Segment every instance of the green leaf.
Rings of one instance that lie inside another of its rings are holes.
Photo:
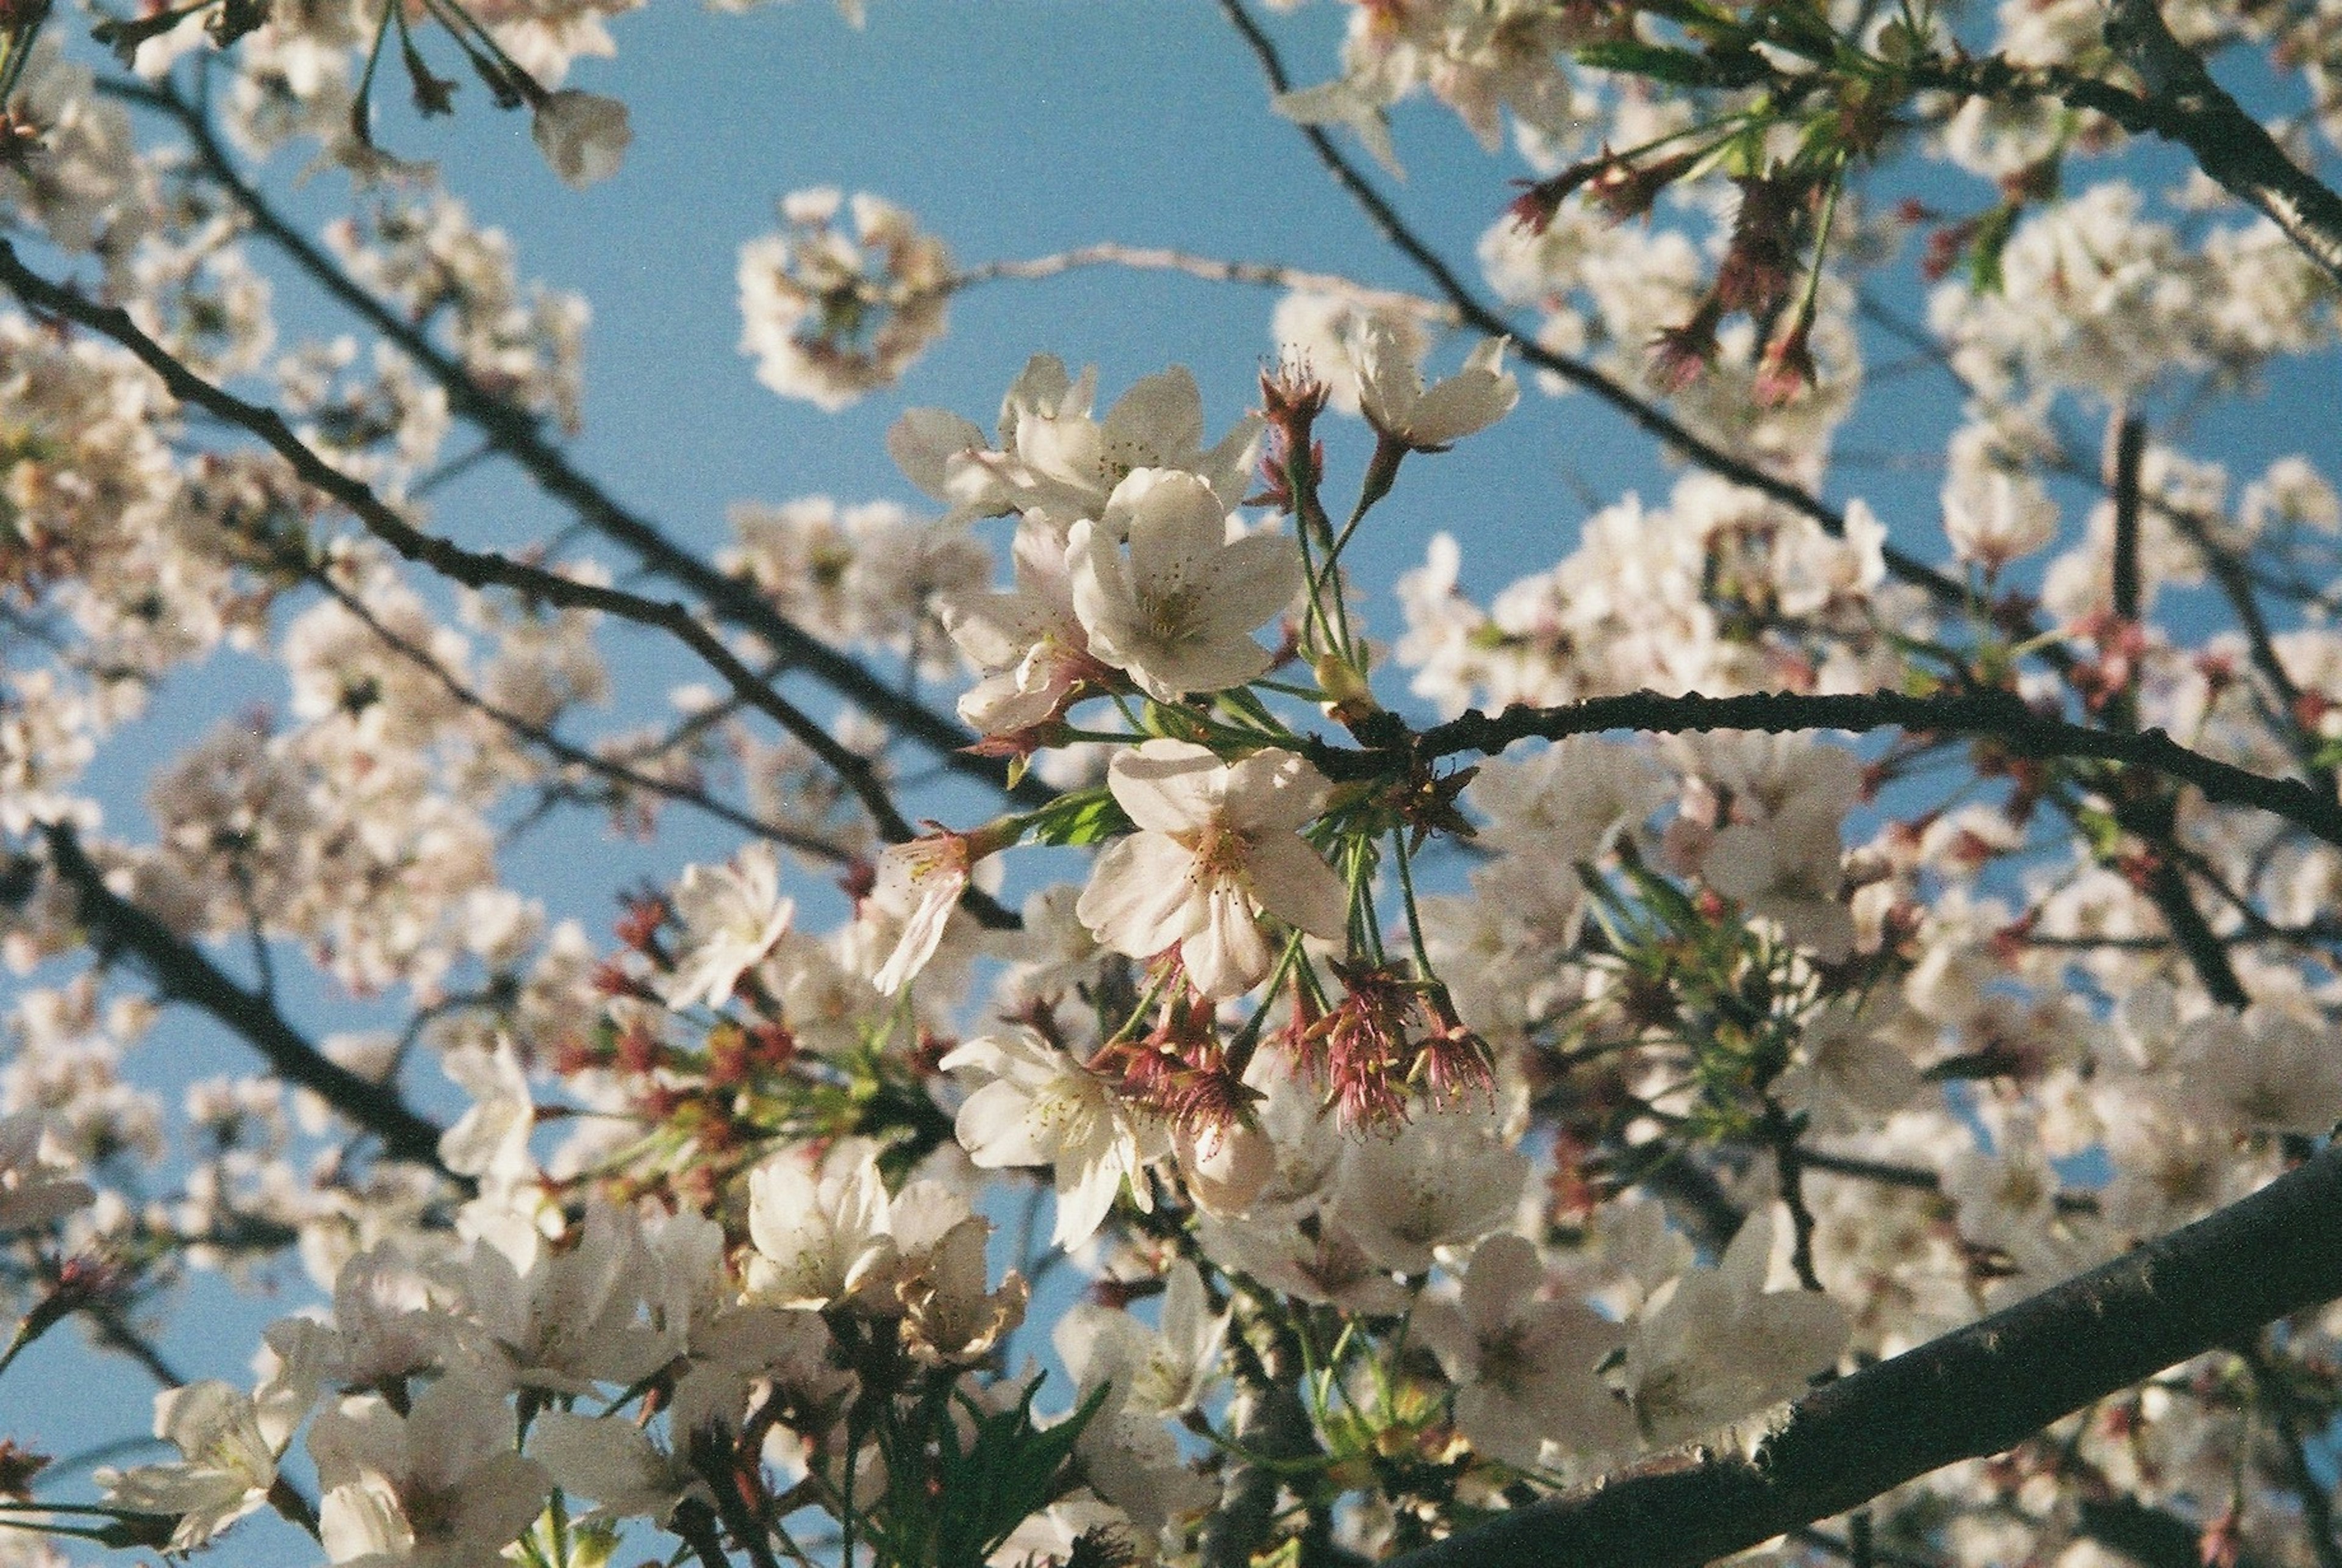
[[[1028,819],[1034,842],[1055,846],[1083,846],[1131,830],[1135,826],[1105,786],[1066,794]]]
[[[1991,210],[1978,224],[1969,251],[1969,270],[1973,286],[1981,294],[1997,294],[2003,289],[2002,256],[2014,233],[2020,209],[2016,204],[2004,204]]]
[[[1623,39],[1601,41],[1585,45],[1575,53],[1579,63],[1588,67],[1639,75],[1676,85],[1701,86],[1715,85],[1718,77],[1715,67],[1706,57],[1686,50]]]
[[[1060,1491],[1060,1474],[1081,1433],[1103,1404],[1110,1389],[1101,1384],[1066,1419],[1044,1430],[1034,1425],[1030,1405],[1045,1377],[1036,1377],[1011,1410],[985,1414],[972,1402],[963,1399],[963,1412],[977,1418],[973,1443],[956,1463],[944,1466],[936,1545],[936,1568],[980,1568],[1026,1519],[1047,1505]]]

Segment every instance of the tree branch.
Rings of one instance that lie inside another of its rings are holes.
[[[120,345],[156,375],[173,394],[253,434],[283,458],[302,481],[341,504],[398,554],[467,587],[505,587],[553,605],[596,612],[671,634],[722,676],[744,701],[766,714],[836,773],[891,844],[918,836],[868,761],[838,741],[827,727],[780,695],[684,605],[570,578],[493,552],[472,551],[415,527],[363,483],[334,468],[298,437],[277,413],[229,394],[190,370],[118,308],[99,305],[25,267],[11,244],[0,240],[0,281],[27,305],[91,329]],[[964,900],[986,924],[1014,924],[1016,916],[972,888]]]
[[[2088,92],[2077,82],[2060,94],[2069,101],[2106,114],[2128,131],[2150,133],[2186,147],[2208,177],[2268,217],[2335,281],[2342,282],[2342,197],[2296,165],[2267,130],[2215,82],[2199,57],[2176,39],[2154,0],[2112,0],[2104,35],[2109,46],[2139,76],[2146,89],[2142,96],[2098,85],[2104,91]]]
[[[1894,725],[1917,733],[1957,734],[1992,739],[2019,757],[2094,759],[2140,768],[2194,785],[2214,803],[2253,807],[2277,815],[2330,844],[2342,845],[2342,806],[2297,780],[2267,777],[2182,747],[2157,727],[2125,735],[2037,713],[2014,693],[1993,691],[1917,696],[1891,692],[1836,694],[1767,693],[1719,697],[1693,693],[1674,697],[1646,691],[1549,707],[1512,704],[1497,714],[1468,713],[1391,745],[1358,750],[1314,740],[1302,747],[1309,761],[1335,781],[1366,779],[1462,754],[1496,755],[1515,741],[1625,731],[1686,733],[1737,729],[1777,733],[1826,729],[1860,731]]]
[[[485,387],[415,325],[388,308],[292,225],[240,174],[199,110],[168,86],[109,79],[100,85],[108,95],[165,113],[185,128],[206,175],[243,209],[256,231],[295,263],[327,293],[410,357],[446,394],[450,410],[481,432],[491,446],[516,463],[545,493],[564,504],[591,529],[630,551],[646,567],[698,595],[723,619],[764,639],[788,665],[803,670],[857,707],[938,754],[946,765],[1032,806],[1048,804],[1052,793],[1036,778],[1010,790],[1004,763],[964,752],[976,738],[953,720],[904,695],[855,659],[822,642],[778,613],[752,584],[724,574],[670,540],[653,523],[613,499],[546,438],[535,416]]]
[[[75,894],[78,912],[102,957],[125,954],[139,963],[164,997],[185,1003],[209,1014],[254,1046],[281,1077],[316,1094],[350,1122],[379,1137],[390,1155],[433,1167],[466,1188],[473,1183],[446,1171],[436,1153],[442,1129],[407,1105],[393,1086],[368,1080],[338,1064],[298,1033],[267,1000],[240,985],[154,915],[114,893],[68,827],[51,824],[45,829],[50,867]]]
[[[2342,1296],[2342,1249],[2330,1244],[2342,1208],[2342,1145],[2335,1145],[2247,1199],[2007,1310],[1809,1393],[1748,1455],[1700,1449],[1654,1456],[1609,1475],[1593,1488],[1529,1505],[1482,1528],[1394,1560],[1398,1568],[1558,1568],[1633,1563],[1639,1568],[1691,1568],[1850,1508],[1953,1462],[1995,1453],[2096,1400],[2297,1311]]]

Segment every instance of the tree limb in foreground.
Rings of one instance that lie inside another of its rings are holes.
[[[1999,1453],[2055,1421],[2194,1355],[2247,1338],[2267,1323],[2342,1295],[2342,1143],[2326,1150],[2252,1196],[1994,1315],[1811,1393],[1747,1454],[1696,1449],[1654,1456],[1607,1475],[1590,1488],[1529,1505],[1490,1524],[1394,1560],[1391,1568],[1692,1568],[1842,1512],[1948,1463]]]

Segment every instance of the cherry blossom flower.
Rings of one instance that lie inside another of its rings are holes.
[[[1079,519],[1100,517],[1112,493],[1135,471],[1152,467],[1183,471],[1200,480],[1218,499],[1223,515],[1243,498],[1262,421],[1249,414],[1206,450],[1201,395],[1191,372],[1177,366],[1134,384],[1100,421],[1092,416],[1096,383],[1094,367],[1075,381],[1054,355],[1036,355],[1022,371],[1003,402],[997,448],[986,446],[976,427],[943,411],[916,410],[898,422],[889,447],[912,481],[952,506],[950,520],[1018,511],[1062,534]]]
[[[25,1110],[0,1119],[0,1235],[39,1228],[91,1203],[95,1191],[85,1183],[66,1175],[62,1168],[43,1159],[41,1148],[47,1120],[38,1113]]]
[[[377,1394],[349,1398],[317,1416],[307,1442],[325,1490],[318,1513],[322,1543],[330,1563],[367,1568],[495,1568],[503,1552],[537,1516],[551,1489],[545,1469],[515,1451],[515,1416],[502,1399],[457,1375],[435,1381],[402,1416]]]
[[[1115,798],[1141,830],[1101,854],[1076,911],[1104,945],[1133,957],[1150,957],[1176,945],[1190,979],[1207,997],[1239,995],[1266,975],[1272,956],[1257,919],[1263,912],[1310,934],[1337,939],[1346,927],[1347,889],[1296,831],[1319,813],[1329,785],[1313,766],[1294,754],[1270,748],[1227,766],[1207,749],[1185,742],[1154,739],[1113,758],[1108,781]]]
[[[663,1450],[629,1420],[550,1410],[536,1415],[528,1435],[528,1452],[564,1492],[595,1501],[599,1505],[588,1518],[642,1516],[662,1523],[686,1497],[707,1494],[706,1483],[693,1471],[686,1458]]]
[[[1010,1270],[997,1289],[989,1288],[986,1251],[992,1226],[982,1215],[966,1214],[953,1224],[907,1268],[896,1286],[896,1299],[903,1312],[903,1345],[915,1359],[931,1365],[966,1365],[982,1360],[1022,1323],[1030,1291],[1021,1274]]]
[[[2181,1037],[2174,1064],[2193,1100],[2217,1117],[2243,1130],[2321,1134],[2342,1118],[2342,1060],[2337,1060],[2331,1029],[2281,1007],[2257,1004],[2238,1014],[2221,1011],[2197,1021]]]
[[[204,1380],[156,1394],[155,1433],[180,1449],[181,1462],[136,1467],[125,1472],[102,1471],[97,1477],[114,1504],[129,1510],[176,1515],[170,1549],[185,1553],[204,1545],[227,1526],[263,1505],[276,1480],[278,1462],[309,1405],[307,1398],[255,1403],[255,1397],[218,1380]]]
[[[1361,412],[1380,435],[1409,450],[1436,452],[1497,422],[1513,409],[1519,398],[1518,380],[1500,367],[1508,339],[1486,338],[1474,348],[1458,374],[1426,388],[1405,338],[1382,318],[1371,316],[1362,328],[1352,350]]]
[[[2055,538],[2058,518],[2057,504],[2036,478],[1995,468],[1977,472],[1957,470],[1942,494],[1944,529],[1957,559],[1977,563],[1996,574],[2013,562],[2043,548]]]
[[[749,1231],[756,1251],[747,1261],[746,1281],[750,1299],[790,1308],[819,1308],[861,1293],[891,1267],[896,1255],[888,1221],[888,1196],[876,1165],[876,1149],[866,1140],[849,1140],[834,1146],[817,1170],[786,1154],[757,1167],[749,1176]]]
[[[1454,1407],[1456,1424],[1474,1447],[1490,1457],[1524,1468],[1536,1466],[1546,1441],[1576,1453],[1611,1453],[1632,1449],[1633,1419],[1596,1372],[1598,1363],[1623,1343],[1624,1331],[1580,1303],[1541,1299],[1546,1275],[1532,1243],[1507,1233],[1486,1240],[1475,1252],[1456,1303],[1427,1303],[1416,1323],[1456,1388]]]
[[[1013,549],[1016,585],[1011,591],[947,590],[936,597],[936,612],[962,653],[986,674],[957,703],[961,717],[986,736],[1009,735],[1060,717],[1086,684],[1101,684],[1110,672],[1089,651],[1089,634],[1076,611],[1063,539],[1045,522],[1028,520],[1019,527]]]
[[[536,145],[563,183],[575,189],[594,185],[616,174],[633,138],[626,105],[616,99],[568,88],[547,94],[535,106],[532,133]]]
[[[963,834],[943,830],[888,847],[879,856],[870,903],[901,916],[902,930],[893,949],[873,978],[873,986],[883,994],[894,995],[923,969],[933,957],[979,863],[1015,838],[1012,830],[995,828]]]
[[[1127,1340],[1102,1333],[1096,1314],[1076,1313],[1060,1319],[1052,1342],[1085,1399],[1102,1385],[1108,1391],[1076,1441],[1075,1452],[1092,1487],[1150,1534],[1172,1516],[1205,1507],[1218,1494],[1216,1487],[1182,1464],[1177,1445],[1158,1413],[1135,1393],[1136,1370],[1116,1353],[1135,1349],[1145,1330]]]
[[[475,1241],[466,1257],[450,1261],[439,1273],[468,1306],[479,1348],[478,1377],[515,1387],[583,1394],[603,1381],[625,1386],[656,1367],[668,1353],[665,1337],[637,1315],[646,1293],[645,1255],[631,1215],[598,1201],[589,1204],[575,1243],[560,1253],[538,1246],[523,1270],[496,1245]]]
[[[976,1164],[986,1169],[1052,1166],[1058,1202],[1053,1240],[1062,1247],[1076,1246],[1097,1230],[1126,1182],[1134,1203],[1144,1212],[1153,1204],[1142,1167],[1167,1151],[1162,1125],[1124,1105],[1106,1083],[1026,1027],[1010,1033],[979,1037],[959,1047],[940,1062],[944,1070],[977,1070],[990,1078],[963,1104],[955,1120],[957,1140]]]
[[[1165,703],[1243,684],[1269,670],[1274,655],[1251,639],[1253,631],[1290,604],[1302,581],[1298,553],[1290,540],[1276,533],[1227,539],[1225,506],[1205,481],[1182,470],[1138,469],[1116,485],[1098,521],[1077,520],[1068,533],[1066,553],[1073,604],[1096,658],[1123,670],[1147,694]]]
[[[1156,1415],[1177,1416],[1197,1406],[1213,1380],[1230,1323],[1229,1315],[1211,1313],[1202,1279],[1193,1264],[1181,1260],[1166,1273],[1158,1329],[1149,1330],[1126,1311],[1086,1303],[1076,1305],[1060,1321],[1052,1341],[1070,1373],[1085,1388],[1111,1382],[1127,1406]]]
[[[1345,1152],[1331,1205],[1332,1216],[1377,1266],[1410,1276],[1428,1273],[1441,1249],[1466,1247],[1510,1223],[1530,1169],[1529,1158],[1497,1136],[1493,1118],[1476,1112],[1447,1112],[1417,1116],[1391,1135],[1352,1144]]]
[[[534,1110],[526,1075],[508,1038],[499,1038],[493,1051],[473,1048],[450,1053],[442,1064],[447,1074],[474,1097],[475,1104],[439,1138],[438,1154],[450,1171],[498,1182],[516,1181],[534,1171],[527,1148],[534,1124]]]
[[[1804,1390],[1808,1378],[1833,1363],[1849,1337],[1846,1311],[1827,1295],[1803,1290],[1767,1291],[1775,1231],[1771,1211],[1760,1211],[1746,1221],[1716,1268],[1691,1270],[1656,1294],[1636,1321],[1626,1363],[1626,1387],[1645,1441],[1660,1447],[1698,1435]]]
[[[769,843],[748,844],[728,866],[694,865],[686,870],[675,894],[676,913],[684,928],[684,939],[672,974],[663,979],[662,993],[670,1006],[679,1011],[701,1002],[718,1007],[730,999],[741,975],[769,954],[788,927],[795,912],[794,901],[780,894],[777,855]]]

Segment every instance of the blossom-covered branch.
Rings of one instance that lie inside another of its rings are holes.
[[[1995,691],[1918,695],[1889,692],[1850,694],[1758,693],[1730,696],[1636,693],[1548,708],[1515,705],[1493,714],[1475,712],[1434,726],[1403,744],[1403,754],[1424,762],[1468,754],[1495,754],[1516,741],[1535,737],[1551,740],[1616,731],[1666,733],[1746,730],[1778,733],[1828,729],[1860,731],[1891,725],[1919,733],[1970,734],[1997,741],[2012,755],[2041,759],[2063,757],[2114,762],[2191,784],[2215,803],[2249,806],[2280,816],[2330,844],[2342,844],[2342,808],[2296,780],[2262,775],[2190,750],[2156,728],[2128,734],[2089,727],[2038,712],[2011,693]],[[1329,778],[1373,777],[1391,767],[1391,756],[1381,750],[1359,751],[1317,744],[1306,754]]]
[[[299,230],[241,173],[200,109],[170,83],[108,82],[107,92],[166,114],[185,132],[205,174],[240,208],[254,228],[335,299],[406,355],[446,393],[449,409],[478,429],[493,449],[512,458],[545,493],[572,509],[590,528],[632,553],[645,566],[699,596],[722,618],[764,639],[790,667],[802,669],[843,698],[936,754],[945,766],[1036,804],[1046,798],[1036,784],[1009,785],[1000,763],[966,751],[972,737],[951,721],[786,618],[749,583],[715,568],[580,470],[532,412],[500,395],[435,343],[424,327],[392,310]]]
[[[253,434],[287,463],[302,481],[335,499],[397,553],[470,588],[504,587],[556,606],[598,612],[666,633],[715,669],[750,706],[769,716],[836,773],[859,801],[889,843],[917,836],[866,758],[841,744],[826,726],[783,697],[680,603],[655,600],[535,566],[492,552],[470,550],[417,529],[360,481],[335,470],[299,438],[275,412],[241,399],[196,375],[117,308],[98,305],[25,268],[11,245],[0,241],[0,281],[30,305],[95,330],[127,348],[159,376],[172,394]]]
[[[2325,1243],[2342,1208],[2342,1149],[2329,1149],[2248,1199],[2010,1308],[1807,1394],[1744,1453],[1700,1449],[1658,1456],[1607,1475],[1597,1489],[1533,1504],[1396,1562],[1406,1568],[1527,1568],[1533,1564],[1635,1562],[1658,1568],[1693,1568],[1847,1509],[1957,1460],[1997,1453],[2052,1422],[2188,1357],[2250,1337],[2273,1321],[2342,1296],[2342,1252]]]
[[[336,1063],[294,1028],[268,998],[240,984],[151,914],[113,892],[70,828],[53,824],[45,833],[47,868],[72,890],[79,914],[101,955],[126,954],[139,964],[165,997],[197,1007],[248,1043],[288,1082],[315,1092],[354,1124],[379,1137],[391,1156],[435,1167],[464,1185],[467,1179],[445,1172],[438,1154],[443,1129],[407,1105],[394,1085],[367,1079]]]

